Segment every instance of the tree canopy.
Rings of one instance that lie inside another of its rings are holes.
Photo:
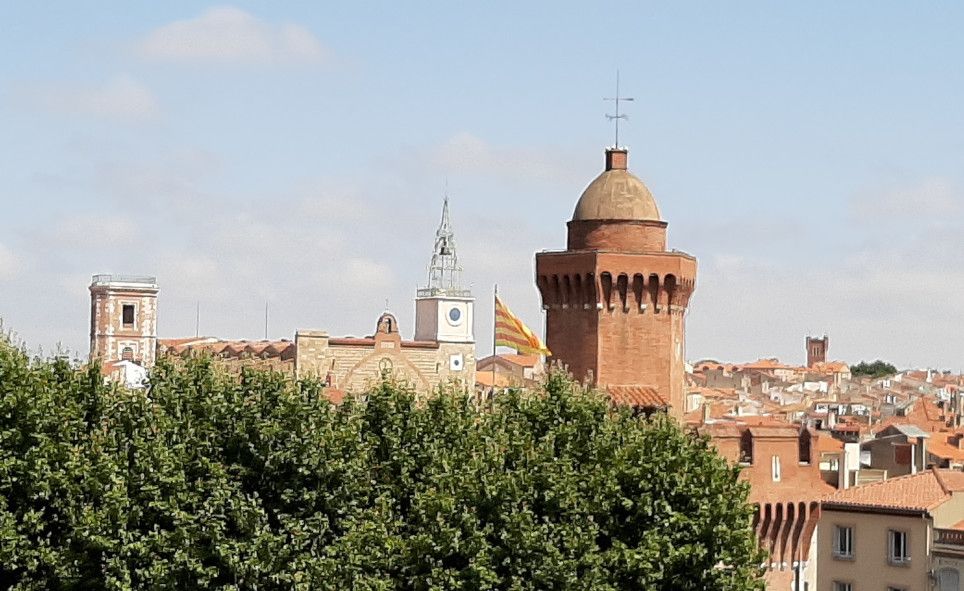
[[[855,365],[851,366],[851,375],[856,376],[865,376],[877,378],[894,375],[898,372],[897,368],[893,365],[878,359],[876,361],[869,363],[862,361]]]
[[[205,358],[178,365],[162,362],[153,369],[150,388],[135,391],[107,385],[94,367],[77,370],[64,361],[34,361],[0,340],[0,587],[16,589],[230,589],[477,590],[762,589],[759,552],[751,527],[746,485],[705,440],[685,433],[667,417],[640,418],[554,374],[540,392],[510,391],[480,408],[454,389],[420,400],[408,387],[387,380],[371,389],[363,400],[330,405],[319,384],[254,370],[231,376]]]

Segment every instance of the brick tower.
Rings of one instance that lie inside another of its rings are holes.
[[[154,363],[156,352],[156,307],[158,288],[155,277],[100,274],[93,277],[90,287],[91,303],[90,359],[105,361],[128,360],[150,368]]]
[[[697,266],[695,257],[666,249],[666,221],[662,221],[654,198],[645,184],[627,170],[628,152],[623,147],[606,150],[604,171],[585,189],[568,224],[567,250],[536,254],[536,274],[546,316],[546,341],[555,361],[565,364],[577,379],[587,379],[602,390],[616,386],[653,386],[677,418],[685,411],[685,313],[695,286]]]
[[[807,367],[813,368],[816,363],[825,363],[827,352],[829,345],[829,337],[825,335],[821,338],[806,336],[807,362]]]

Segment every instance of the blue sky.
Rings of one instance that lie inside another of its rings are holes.
[[[3,3],[0,12],[0,304],[0,317],[34,346],[87,349],[88,279],[97,272],[153,273],[160,277],[161,336],[193,335],[195,302],[201,302],[201,332],[221,337],[261,337],[264,301],[270,301],[272,338],[292,337],[297,328],[327,329],[335,334],[369,334],[387,298],[405,328],[412,329],[413,296],[424,275],[446,182],[466,277],[479,299],[476,330],[481,354],[490,347],[492,284],[532,326],[542,323],[532,276],[534,251],[564,247],[565,224],[582,189],[599,171],[613,132],[604,117],[618,67],[626,93],[636,97],[620,138],[630,147],[630,168],[652,188],[670,228],[670,246],[696,254],[701,270],[688,321],[688,357],[743,361],[771,355],[802,363],[805,333],[829,333],[832,357],[852,361],[882,357],[903,366],[964,366],[964,177],[964,69],[963,6],[949,3],[850,2],[507,3],[286,3],[104,2]]]

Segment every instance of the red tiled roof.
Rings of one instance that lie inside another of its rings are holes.
[[[498,356],[509,362],[519,366],[528,368],[535,367],[541,361],[541,357],[537,355],[506,354],[501,354]]]
[[[824,435],[815,437],[815,450],[819,453],[840,453],[844,448],[844,443],[841,441],[830,436]]]
[[[325,387],[323,393],[332,404],[338,405],[342,403],[346,393],[342,390],[330,387]]]
[[[927,443],[926,448],[927,452],[939,458],[957,461],[964,461],[964,450],[960,449],[955,441],[959,435],[940,433],[934,436],[932,440]]]
[[[951,498],[951,492],[964,492],[964,472],[933,468],[919,473],[871,483],[837,492],[824,500],[824,505],[844,508],[849,507],[888,510],[930,511]]]
[[[513,385],[512,379],[508,376],[504,374],[496,372],[495,377],[493,381],[493,373],[490,371],[482,371],[476,373],[476,384],[485,387],[490,387],[494,385],[498,387],[508,387]]]
[[[750,434],[755,438],[759,437],[764,438],[770,437],[785,438],[797,438],[800,433],[799,428],[785,424],[777,424],[767,425],[763,424],[749,427]]]
[[[271,341],[222,340],[206,337],[204,338],[164,339],[159,342],[168,354],[180,355],[192,352],[204,352],[221,356],[239,357],[243,355],[278,357],[285,359],[294,359],[295,344],[289,340]]]
[[[158,344],[162,347],[168,348],[191,344],[210,342],[217,340],[210,337],[187,337],[185,338],[158,339]]]
[[[845,363],[840,361],[817,363],[812,366],[811,369],[818,372],[831,373],[848,373],[850,370],[849,366]]]
[[[366,337],[362,338],[354,337],[342,337],[338,338],[330,338],[328,342],[330,346],[357,346],[370,347],[374,348],[376,342],[374,337]],[[410,341],[402,340],[400,344],[401,348],[411,348],[434,349],[439,347],[439,343],[435,341]]]
[[[773,358],[758,359],[757,361],[736,366],[738,369],[749,370],[788,370],[799,371],[800,368],[784,364]]]
[[[613,402],[620,405],[624,405],[642,408],[664,408],[668,407],[668,403],[655,386],[643,385],[609,385],[606,389]]]

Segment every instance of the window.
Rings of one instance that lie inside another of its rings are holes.
[[[849,526],[835,526],[832,551],[834,557],[839,558],[851,559],[854,557],[853,538],[853,528]]]
[[[959,572],[953,568],[945,567],[947,568],[941,568],[937,573],[938,587],[939,591],[958,591],[959,587],[960,577]]]
[[[896,530],[888,530],[888,560],[891,564],[902,565],[909,564],[910,560],[907,532]]]
[[[123,347],[121,359],[125,361],[133,361],[134,352],[132,347]]]
[[[124,325],[134,325],[135,321],[135,306],[132,304],[124,304],[122,308],[122,321]]]
[[[772,456],[771,462],[772,466],[772,480],[775,482],[779,482],[781,478],[781,473],[780,456]]]
[[[853,587],[851,583],[847,582],[835,581],[833,583],[833,591],[853,591]]]

